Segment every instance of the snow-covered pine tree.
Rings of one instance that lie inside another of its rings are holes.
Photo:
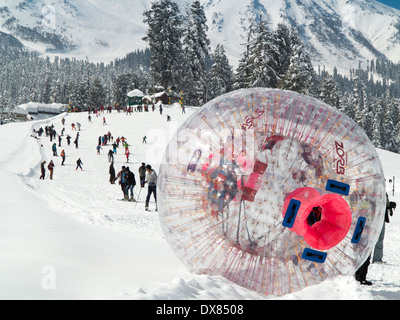
[[[50,70],[46,70],[46,73],[43,88],[43,92],[41,100],[42,103],[49,104],[51,101],[51,89],[52,89],[51,85],[52,81],[51,76],[51,72]]]
[[[290,52],[291,54],[290,59],[290,63],[288,69],[279,82],[278,85],[279,88],[293,91],[304,94],[308,94],[312,83],[312,80],[315,75],[311,61],[311,59],[304,47],[300,39],[296,30],[292,27],[291,32],[290,42],[291,48]]]
[[[277,27],[274,32],[276,50],[275,52],[274,59],[276,63],[276,73],[279,81],[281,79],[288,69],[290,64],[291,50],[291,28],[285,24],[280,23]]]
[[[252,67],[250,63],[250,54],[251,44],[255,37],[257,28],[257,23],[256,25],[255,20],[251,20],[250,23],[247,34],[246,50],[242,54],[239,64],[234,75],[234,84],[233,86],[235,90],[243,88],[250,88],[250,78],[252,71]]]
[[[275,37],[273,35],[268,29],[267,23],[261,17],[256,28],[256,34],[253,41],[250,43],[249,56],[249,63],[252,70],[248,79],[249,87],[276,87],[277,81],[276,69],[277,69],[276,61],[274,59],[276,55]]]
[[[181,27],[183,22],[182,14],[181,16],[178,5],[174,2],[170,0],[160,0],[152,3],[151,9],[143,13],[145,17],[144,21],[148,26],[147,34],[143,39],[149,43],[149,46],[153,54],[150,61],[152,76],[155,84],[163,86],[166,89],[175,86],[179,86],[181,79],[181,70],[180,66],[182,62],[182,45],[181,43],[182,31]]]
[[[36,102],[40,101],[38,99],[38,93],[36,88],[36,84],[34,83],[33,83],[31,88],[30,97],[30,102]]]
[[[336,83],[332,76],[326,73],[322,80],[321,86],[320,89],[320,99],[331,106],[337,108],[339,107],[339,100],[340,100],[338,91]]]
[[[372,139],[373,133],[373,128],[374,116],[371,109],[370,97],[367,94],[365,90],[363,90],[363,96],[365,96],[363,105],[362,118],[360,123],[359,124],[361,127],[365,132],[370,139]]]
[[[210,71],[211,82],[210,85],[210,97],[214,98],[218,96],[231,91],[233,83],[233,74],[231,66],[229,65],[229,61],[225,53],[223,45],[218,44],[213,54],[213,64]]]
[[[112,100],[120,106],[124,106],[126,104],[126,100],[127,94],[130,90],[130,80],[132,76],[131,74],[127,73],[126,74],[122,74],[116,77],[117,78],[113,81],[112,90]]]
[[[206,62],[210,55],[209,50],[210,41],[207,36],[208,28],[203,6],[201,5],[199,1],[194,1],[187,11],[187,19],[183,39],[184,60],[182,73],[183,83],[183,90],[188,104],[197,105],[201,105],[206,102],[207,98],[207,77]]]
[[[57,79],[57,80],[54,87],[52,89],[50,95],[50,99],[52,103],[60,103],[64,100],[62,91],[61,87],[61,83],[60,79]]]
[[[95,77],[97,78],[94,78],[90,86],[87,99],[86,102],[87,106],[98,108],[104,104],[106,99],[106,97],[104,89],[102,84],[99,78]]]
[[[384,107],[383,106],[383,102],[384,104],[383,98],[378,98],[380,99],[375,99],[374,98],[375,102],[373,106],[374,114],[373,128],[372,137],[372,141],[375,147],[377,148],[381,148],[383,147],[382,140],[382,133],[383,121],[385,113]]]
[[[382,145],[383,149],[394,152],[397,152],[398,148],[398,140],[395,123],[394,117],[398,116],[397,105],[395,105],[393,99],[391,99],[388,90],[384,98],[383,97],[383,101],[385,108],[384,113],[384,117],[382,123],[382,131],[381,135],[382,141]]]

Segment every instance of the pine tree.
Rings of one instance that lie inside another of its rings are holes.
[[[394,117],[398,117],[398,113],[397,106],[393,102],[388,91],[387,91],[386,95],[383,99],[383,104],[384,102],[385,108],[384,117],[382,123],[382,131],[381,135],[382,139],[382,145],[383,149],[394,152],[397,152],[398,148],[398,143]]]
[[[209,49],[210,41],[207,36],[208,28],[203,6],[201,5],[199,1],[194,1],[189,10],[183,40],[184,60],[182,73],[183,79],[183,86],[186,98],[189,104],[198,105],[202,105],[207,99],[206,93],[207,79],[206,61],[210,58]]]
[[[274,33],[276,49],[274,58],[276,62],[276,73],[279,81],[284,75],[288,69],[290,64],[291,50],[291,28],[284,24],[278,24],[278,25]]]
[[[218,44],[214,52],[213,57],[213,64],[210,71],[211,81],[210,89],[211,93],[210,95],[212,99],[213,98],[231,91],[233,83],[233,74],[231,66],[229,65],[229,61],[225,53],[223,45]]]
[[[310,57],[303,46],[297,33],[294,28],[293,30],[292,28],[290,41],[291,49],[290,63],[288,69],[279,82],[278,86],[279,88],[293,91],[304,94],[308,94],[312,83],[313,78],[315,73],[312,66]]]
[[[275,46],[275,39],[272,33],[268,29],[266,22],[260,16],[260,20],[257,29],[255,38],[250,45],[249,59],[249,63],[251,66],[252,71],[248,80],[250,87],[276,87],[277,81],[276,69],[277,69],[275,58],[276,47]]]
[[[169,0],[160,0],[153,3],[150,10],[144,12],[145,17],[144,22],[148,24],[148,31],[144,40],[148,42],[151,50],[153,54],[150,62],[154,83],[160,85],[165,89],[175,86],[179,86],[181,79],[181,70],[180,65],[182,61],[182,50],[181,37],[182,33],[181,26],[183,22],[183,18],[179,11],[179,7],[176,3]]]
[[[257,26],[254,20],[252,20],[248,30],[247,37],[246,50],[242,54],[238,67],[234,76],[235,81],[234,84],[234,89],[249,88],[251,84],[250,82],[251,80],[252,67],[250,61],[250,56],[251,44],[255,37]]]
[[[36,102],[40,101],[38,99],[38,94],[35,83],[34,82],[31,89],[30,98],[30,102]]]
[[[323,78],[321,85],[320,92],[320,99],[333,107],[338,108],[339,106],[339,95],[336,83],[332,76],[329,76],[327,73]]]
[[[380,99],[376,99],[376,101],[374,109],[374,120],[373,124],[372,141],[375,147],[377,148],[381,148],[383,147],[382,140],[382,134],[383,120],[385,112],[383,105],[383,100],[381,97]]]
[[[50,71],[48,70],[47,69],[46,74],[43,89],[43,94],[41,100],[42,103],[49,104],[51,101],[51,80]]]
[[[89,91],[86,103],[87,103],[87,106],[97,108],[103,105],[104,105],[105,99],[105,92],[103,87],[99,78],[96,77],[92,82]]]

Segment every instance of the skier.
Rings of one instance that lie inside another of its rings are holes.
[[[146,165],[147,177],[147,181],[146,179],[145,183],[148,183],[148,193],[146,199],[145,206],[145,210],[148,211],[150,210],[148,208],[151,195],[152,193],[154,196],[154,197],[156,204],[156,210],[157,212],[157,207],[156,190],[157,176],[156,172],[152,169],[151,165]]]
[[[171,121],[171,117],[168,115],[167,116],[167,122],[170,122]]]
[[[63,149],[60,155],[61,155],[62,159],[62,161],[61,165],[63,166],[65,161],[65,153],[64,149]]]
[[[113,154],[117,154],[117,144],[115,142],[112,144],[113,148]]]
[[[78,131],[80,131],[81,125],[78,121],[77,124]]]
[[[57,146],[61,147],[62,138],[60,134],[58,137],[59,145]]]
[[[127,161],[125,162],[129,163],[129,159],[130,153],[129,148],[126,152],[126,157]]]
[[[97,154],[100,155],[100,149],[102,149],[102,148],[99,144],[96,148],[97,150]]]
[[[135,200],[133,196],[133,190],[136,184],[135,176],[133,172],[131,171],[130,170],[128,166],[126,169],[127,178],[127,182],[126,193],[128,196],[130,192],[130,196],[129,201],[134,201],[135,203]]]
[[[147,144],[147,138],[148,137],[144,136],[142,141],[142,145],[143,143]]]
[[[78,148],[78,135],[75,140],[74,139],[74,143],[77,150]]]
[[[51,160],[48,166],[48,170],[50,171],[50,178],[52,181],[53,177],[53,173],[54,167],[55,166],[52,160]]]
[[[80,158],[76,161],[77,165],[76,169],[77,171],[79,167],[81,170],[82,171],[83,171],[82,167],[83,163]]]
[[[41,164],[41,174],[40,179],[43,179],[44,181],[45,177],[45,167],[46,161],[43,161]]]
[[[145,163],[142,163],[141,168],[140,166],[138,170],[139,172],[139,176],[140,180],[141,188],[144,188],[145,183],[144,183],[146,175],[146,170]]]
[[[106,123],[106,119],[107,118],[103,117],[103,125],[104,125],[108,124]]]

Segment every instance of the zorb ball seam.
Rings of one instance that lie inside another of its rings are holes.
[[[179,128],[167,148],[159,171],[158,192],[158,207],[161,225],[168,243],[189,269],[195,273],[222,276],[242,286],[268,296],[281,296],[341,275],[352,275],[364,262],[372,251],[383,224],[385,205],[385,190],[383,170],[374,146],[359,126],[347,116],[319,100],[293,92],[266,88],[254,88],[235,91],[216,98],[205,105]]]

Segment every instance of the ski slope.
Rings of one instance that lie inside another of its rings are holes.
[[[122,165],[127,165],[135,173],[138,182],[138,167],[144,162],[153,166],[157,172],[167,143],[179,126],[196,110],[188,107],[183,115],[179,105],[165,106],[162,116],[159,111],[127,114],[115,112],[102,114],[98,117],[92,115],[92,122],[88,121],[88,113],[63,114],[50,118],[24,123],[17,123],[0,126],[0,134],[3,139],[0,145],[0,275],[0,299],[125,299],[146,300],[173,299],[242,300],[246,299],[261,300],[265,297],[234,284],[224,278],[193,274],[185,267],[168,246],[161,230],[153,198],[150,204],[150,212],[144,211],[145,188],[141,191],[138,203],[119,201],[122,197],[122,192],[118,184],[109,184],[109,165],[107,153],[111,146],[104,146],[99,156],[96,149],[98,137],[110,131],[114,138],[125,136],[130,146],[130,160],[127,164],[123,148],[119,148],[114,160],[117,173]],[[361,286],[351,277],[340,277],[279,298],[288,299],[400,299],[400,260],[398,256],[400,239],[400,218],[397,210],[386,228],[384,255],[385,264],[371,264],[367,278],[375,284],[371,287]],[[396,176],[395,195],[390,199],[400,203],[400,170],[398,166],[400,155],[379,150],[386,176],[388,189],[393,190],[389,180]],[[43,134],[39,140],[31,136],[33,131],[53,123],[58,134],[65,127],[61,148],[57,147],[59,155],[63,148],[66,153],[65,166],[61,166],[61,158],[52,156],[52,142]],[[56,166],[53,180],[49,180],[47,168],[45,181],[40,180],[40,162],[53,160]],[[82,124],[79,134],[79,149],[73,144],[77,131],[71,129],[71,122]],[[80,157],[83,162],[83,171],[75,171],[76,161]],[[71,145],[67,146],[65,138],[66,133],[72,137]],[[136,199],[141,188],[138,184],[135,189]],[[167,123],[167,114],[171,115],[172,121]],[[147,144],[142,143],[143,136],[147,136]],[[106,119],[107,125],[103,125],[103,115]],[[64,127],[61,122],[62,117],[66,120]]]

